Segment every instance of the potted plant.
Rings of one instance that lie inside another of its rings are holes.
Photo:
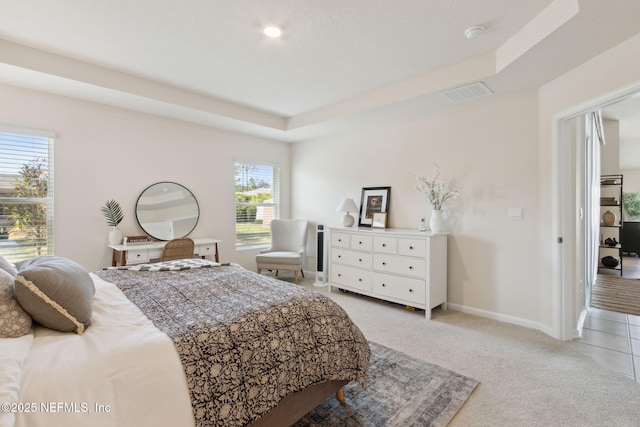
[[[122,243],[123,235],[121,231],[117,227],[124,217],[122,210],[118,202],[114,200],[110,200],[105,203],[101,210],[107,221],[107,224],[112,228],[109,233],[109,243],[113,245],[117,245]]]

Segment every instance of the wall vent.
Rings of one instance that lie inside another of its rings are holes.
[[[484,83],[480,82],[476,82],[474,83],[462,86],[445,91],[440,93],[452,102],[456,103],[492,94],[493,93]]]

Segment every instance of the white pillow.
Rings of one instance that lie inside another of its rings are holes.
[[[15,278],[17,276],[18,272],[18,271],[14,265],[1,256],[0,257],[0,270],[5,270]]]
[[[28,354],[33,342],[33,334],[29,334],[18,338],[0,338],[0,402],[5,402],[9,404],[15,403],[19,403],[18,397],[22,375],[22,369],[23,363]],[[15,422],[15,413],[11,412],[0,411],[0,426],[14,426]]]

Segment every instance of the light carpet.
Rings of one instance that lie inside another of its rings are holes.
[[[372,351],[369,372],[369,386],[365,391],[360,384],[352,382],[344,388],[346,404],[341,404],[332,396],[297,423],[295,427],[316,426],[408,426],[446,426],[464,404],[479,383],[475,380],[376,343],[369,342]]]
[[[598,275],[596,281],[591,291],[591,305],[598,308],[624,313],[637,315],[640,316],[640,279],[625,278],[613,276]]]

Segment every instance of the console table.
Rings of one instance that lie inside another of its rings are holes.
[[[439,305],[446,310],[447,296],[447,235],[399,229],[373,229],[334,227],[329,227],[329,266],[330,278],[329,289],[337,288],[425,310],[425,318],[431,319],[431,309]]]
[[[143,244],[109,245],[107,246],[112,249],[112,266],[121,265],[146,263],[153,259],[161,257],[163,248],[168,241],[157,241]],[[219,262],[219,258],[218,243],[221,243],[221,240],[209,238],[194,238],[194,254],[203,257],[213,255],[216,262]]]

